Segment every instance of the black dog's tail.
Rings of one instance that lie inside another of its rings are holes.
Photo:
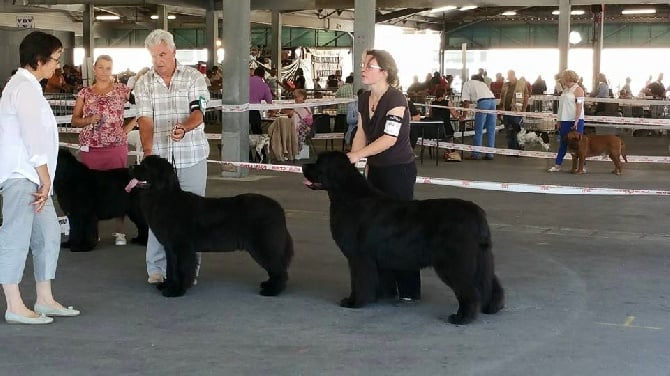
[[[494,314],[504,307],[504,291],[497,277],[494,272],[494,258],[492,252],[492,241],[489,227],[484,216],[481,226],[480,248],[477,273],[477,280],[480,288],[481,300],[481,312],[487,314]]]
[[[294,252],[293,242],[292,238],[290,234],[287,229],[286,234],[284,253],[282,258],[284,269],[285,270],[287,270],[292,260],[292,259]]]

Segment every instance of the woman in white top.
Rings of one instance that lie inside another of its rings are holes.
[[[560,74],[560,81],[564,89],[561,94],[558,111],[558,121],[560,140],[560,144],[555,163],[555,165],[547,171],[552,172],[560,171],[563,160],[567,151],[567,145],[565,138],[570,130],[576,130],[583,135],[584,125],[584,91],[578,84],[579,77],[573,70],[566,70]]]
[[[51,77],[58,66],[63,49],[60,40],[53,36],[42,32],[33,32],[25,37],[19,47],[21,66],[7,84],[0,98],[0,193],[3,199],[2,208],[3,223],[0,227],[0,278],[7,304],[5,319],[8,323],[25,324],[47,324],[53,322],[52,316],[75,316],[80,313],[71,307],[65,308],[53,298],[50,281],[54,279],[60,248],[60,228],[51,197],[58,152],[58,134],[56,120],[50,107],[42,92],[39,81]],[[36,301],[33,311],[26,307],[20,294],[19,283],[22,278],[29,249],[33,256],[34,275],[36,282]]]

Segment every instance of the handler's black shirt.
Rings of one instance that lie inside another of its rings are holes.
[[[361,94],[358,102],[359,110],[362,120],[362,128],[369,144],[373,142],[384,134],[384,131],[387,113],[392,109],[396,107],[404,107],[405,109],[401,127],[395,144],[388,149],[378,154],[369,156],[367,159],[369,165],[378,167],[396,165],[401,165],[412,163],[415,159],[414,151],[411,146],[409,137],[410,129],[410,116],[408,108],[407,100],[403,93],[394,88],[390,87],[380,99],[371,119],[369,115],[369,103],[371,92],[367,91]]]

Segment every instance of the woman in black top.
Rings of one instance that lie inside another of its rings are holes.
[[[372,185],[389,196],[401,200],[412,200],[417,171],[414,152],[410,144],[410,117],[406,97],[395,87],[398,81],[396,64],[393,58],[386,50],[368,50],[365,55],[361,68],[362,83],[368,85],[370,89],[361,95],[358,102],[359,114],[359,129],[354,138],[351,151],[347,154],[352,164],[363,158],[367,158],[368,171],[367,178]],[[420,277],[419,270],[388,270],[379,268],[380,297],[385,298],[398,296],[402,301],[409,302],[420,299]]]

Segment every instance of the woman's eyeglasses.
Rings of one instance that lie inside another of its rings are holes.
[[[49,60],[50,60],[56,63],[56,64],[60,64],[61,63],[60,61],[60,57],[58,58],[54,58],[50,56],[49,55]]]
[[[383,68],[378,65],[368,63],[368,64],[363,63],[362,62],[360,66],[362,70],[371,69],[376,69],[383,70],[381,69]]]

